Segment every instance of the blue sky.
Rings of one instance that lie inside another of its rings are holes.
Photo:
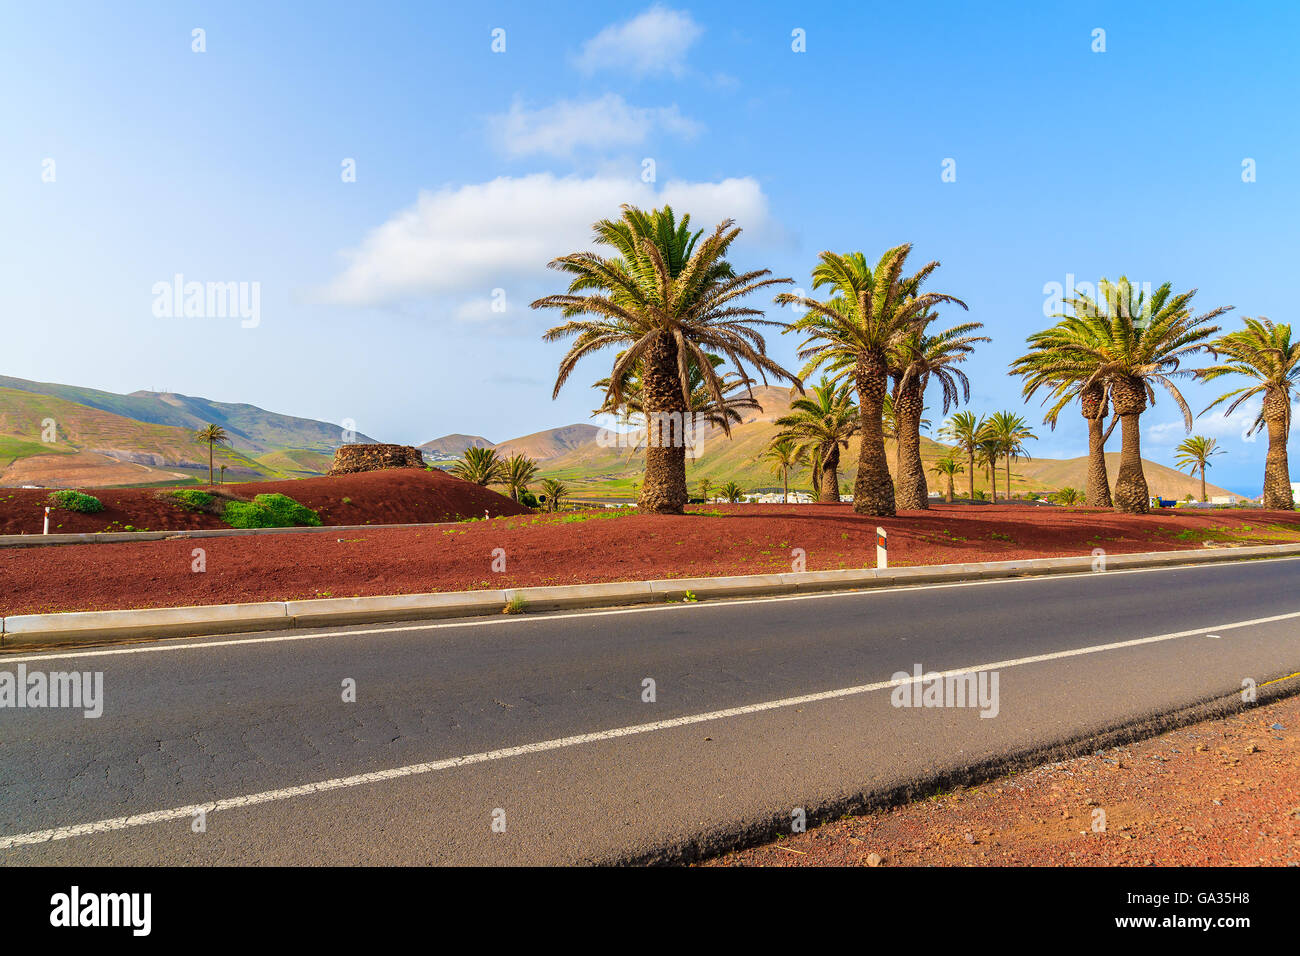
[[[1044,319],[1045,285],[1107,276],[1199,288],[1197,303],[1290,322],[1300,192],[1296,188],[1296,5],[1134,4],[589,4],[552,13],[544,4],[164,3],[9,4],[0,18],[0,210],[0,276],[6,295],[0,374],[115,390],[161,388],[338,422],[385,440],[417,443],[455,430],[502,439],[587,418],[608,363],[589,359],[555,402],[550,396],[561,347],[539,341],[552,316],[527,309],[531,299],[561,287],[544,262],[587,244],[589,223],[625,202],[671,202],[703,227],[729,215],[745,228],[732,259],[806,282],[819,250],[879,252],[911,240],[917,261],[943,262],[929,288],[961,296],[994,339],[968,366],[977,411],[1023,406],[1006,366]],[[180,273],[186,281],[259,283],[260,311],[254,328],[232,317],[158,317],[154,286]],[[1210,480],[1246,493],[1259,491],[1265,445],[1215,413],[1195,426],[1223,443]],[[1174,404],[1163,396],[1144,417],[1146,457],[1167,463],[1183,433]],[[1087,440],[1074,414],[1030,448],[1040,458],[1083,454]],[[773,332],[768,351],[792,366],[795,338]],[[1191,384],[1188,399],[1198,412],[1214,395]],[[1243,160],[1255,160],[1256,182],[1242,182]],[[955,160],[956,182],[941,181],[944,160]],[[792,50],[793,30],[804,30],[806,53]],[[504,29],[505,52],[492,51],[495,29]],[[1095,29],[1105,30],[1105,52],[1093,52]]]

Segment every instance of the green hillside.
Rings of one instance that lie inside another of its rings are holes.
[[[76,386],[37,382],[0,375],[0,387],[38,395],[50,396],[140,422],[193,430],[210,423],[221,425],[231,434],[234,447],[257,454],[288,448],[303,449],[330,454],[341,442],[341,425],[269,412],[254,405],[224,403],[180,394],[143,391],[121,394]],[[375,440],[358,433],[355,441],[370,442]]]

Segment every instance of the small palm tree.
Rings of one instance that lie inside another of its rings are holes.
[[[936,461],[932,468],[935,474],[946,479],[946,486],[945,499],[947,503],[952,503],[954,498],[954,477],[965,469],[951,454]]]
[[[500,465],[498,482],[506,486],[512,499],[518,502],[529,484],[536,479],[539,468],[536,461],[520,453],[515,453]]]
[[[901,338],[915,330],[932,307],[948,301],[966,307],[958,298],[940,293],[922,293],[919,288],[940,264],[933,260],[909,277],[903,271],[912,246],[909,242],[886,251],[873,268],[860,251],[846,254],[822,252],[812,274],[814,290],[827,286],[833,295],[824,301],[782,292],[776,298],[777,303],[802,307],[809,310],[788,328],[807,334],[798,354],[807,363],[800,372],[804,378],[825,365],[834,371],[836,380],[851,377],[857,391],[860,415],[858,472],[854,489],[854,511],[883,517],[896,514],[895,490],[888,467],[883,436],[883,402],[888,391],[889,357]]]
[[[1050,497],[1059,504],[1072,506],[1080,503],[1083,499],[1081,493],[1076,489],[1072,487],[1067,487],[1054,492]]]
[[[1003,411],[991,415],[985,425],[985,435],[998,444],[998,454],[1006,460],[1006,499],[1011,500],[1011,463],[1013,459],[1030,458],[1023,443],[1028,440],[1037,440],[1024,418],[1009,411]]]
[[[699,493],[701,498],[706,502],[711,500],[712,484],[711,480],[707,478],[702,478],[699,483]]]
[[[1224,452],[1217,448],[1217,439],[1210,437],[1194,435],[1186,439],[1176,447],[1175,452],[1178,456],[1176,463],[1180,469],[1184,469],[1194,476],[1199,469],[1202,502],[1208,502],[1205,469],[1209,466],[1211,457]]]
[[[777,437],[763,453],[762,458],[772,464],[773,472],[781,477],[783,485],[783,505],[788,503],[789,480],[788,480],[790,469],[798,466],[801,455],[801,448],[792,439]]]
[[[645,449],[645,473],[638,504],[643,512],[681,514],[688,499],[682,414],[690,411],[691,391],[688,371],[693,361],[716,408],[725,406],[724,382],[708,355],[723,355],[744,380],[746,363],[766,375],[801,383],[766,355],[764,341],[755,326],[779,324],[763,319],[761,310],[742,306],[739,301],[754,291],[794,280],[771,278],[768,269],[737,273],[725,257],[742,230],[726,219],[702,242],[703,230],[691,232],[688,215],[677,221],[670,207],[648,212],[625,205],[620,219],[594,223],[596,242],[614,248],[613,258],[586,251],[560,256],[548,265],[572,276],[567,293],[548,296],[531,303],[533,308],[558,309],[566,321],[544,333],[547,342],[575,339],[560,363],[553,395],[557,395],[581,358],[609,347],[626,347],[611,369],[605,405],[621,409],[629,371],[639,366],[641,408],[656,432],[666,423],[668,432],[652,435]]]
[[[723,498],[730,503],[735,503],[739,502],[746,492],[733,481],[728,481],[720,491]]]
[[[458,478],[483,486],[501,482],[504,463],[494,448],[484,447],[468,447],[461,458],[449,471]]]
[[[214,448],[216,444],[230,445],[231,438],[224,428],[215,424],[209,424],[195,432],[195,440],[209,445],[209,486],[215,484],[214,473]]]
[[[813,474],[814,490],[820,502],[840,502],[838,471],[841,449],[847,449],[850,439],[860,428],[860,417],[851,396],[851,384],[847,381],[837,386],[822,375],[821,382],[802,397],[792,402],[790,412],[774,422],[780,429],[777,439],[789,438],[798,444]]]
[[[1209,349],[1213,355],[1227,361],[1196,372],[1201,381],[1211,381],[1233,373],[1254,381],[1250,384],[1219,397],[1207,410],[1228,401],[1224,414],[1230,414],[1244,402],[1262,396],[1261,410],[1248,434],[1266,427],[1269,439],[1265,468],[1263,507],[1271,509],[1292,510],[1294,506],[1287,451],[1293,395],[1300,387],[1300,341],[1292,341],[1290,325],[1275,324],[1267,318],[1247,318],[1243,329],[1227,334],[1209,343]]]
[[[952,415],[940,429],[939,436],[955,444],[957,449],[967,455],[969,468],[970,496],[973,501],[976,497],[975,485],[977,452],[985,419],[968,410]]]
[[[953,478],[965,471],[960,462],[951,455],[947,455],[931,465],[929,469],[947,482],[944,491],[944,500],[952,506],[953,500]]]
[[[553,512],[557,511],[569,493],[569,489],[561,481],[551,478],[547,478],[542,480],[542,489],[545,507],[548,512]]]

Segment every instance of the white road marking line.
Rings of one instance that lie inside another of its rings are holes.
[[[1096,576],[1099,572],[1109,577],[1141,573],[1195,570],[1240,565],[1238,559],[1211,563],[1127,569],[1103,572],[1090,571],[932,584],[908,585],[746,598],[722,598],[696,603],[659,603],[620,608],[594,609],[562,613],[544,612],[532,617],[527,615],[490,617],[485,619],[462,620],[324,631],[279,636],[224,639],[192,638],[173,644],[153,644],[96,650],[72,650],[40,654],[0,655],[0,670],[12,663],[85,657],[95,657],[185,651],[342,637],[495,625],[516,626],[576,618],[587,618],[689,609],[693,612],[751,604],[823,599],[867,597],[927,590],[1041,582]],[[1268,561],[1300,560],[1300,556],[1281,556]]]
[[[638,724],[384,770],[330,779],[308,784],[169,809],[22,834],[0,837],[0,850],[143,826],[192,817],[200,811],[212,813],[414,776],[471,765],[752,714],[861,695],[873,691],[974,672],[991,671],[1204,635],[1209,631],[1229,630],[1300,618],[1300,611],[1286,614],[1082,648],[1059,651],[909,677],[796,696],[642,724]]]

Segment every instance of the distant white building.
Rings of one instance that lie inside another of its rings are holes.
[[[1217,505],[1234,505],[1239,503],[1243,500],[1241,496],[1229,493],[1231,494],[1216,496],[1211,496],[1210,500],[1210,504]]]
[[[1293,502],[1300,502],[1300,482],[1291,482],[1291,487],[1293,495]]]

